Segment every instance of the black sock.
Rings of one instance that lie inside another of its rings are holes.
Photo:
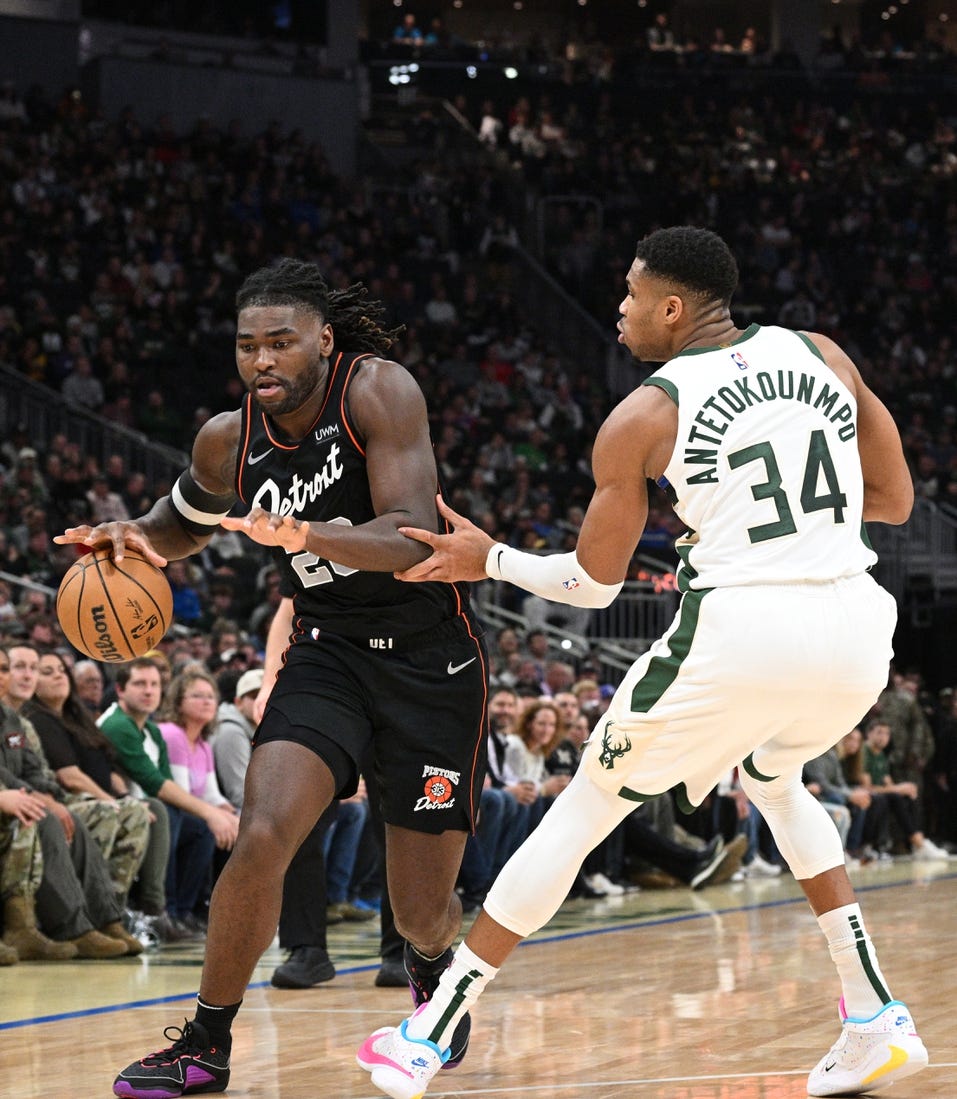
[[[232,1005],[222,1006],[211,1005],[204,1002],[201,998],[197,996],[197,1005],[195,1019],[209,1034],[211,1045],[220,1047],[228,1053],[231,1048],[231,1036],[230,1029],[233,1021],[241,1005],[242,1000]]]
[[[416,970],[427,974],[442,973],[450,964],[452,953],[451,948],[446,948],[442,953],[435,957],[429,957],[417,949],[410,941],[407,945],[408,951],[411,955],[410,961],[415,966]]]

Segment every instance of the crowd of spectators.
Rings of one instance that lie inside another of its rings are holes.
[[[698,223],[714,228],[731,243],[743,275],[734,310],[741,319],[823,331],[843,345],[900,423],[918,494],[939,503],[957,518],[957,393],[951,320],[957,301],[957,215],[951,194],[957,170],[957,130],[944,102],[922,96],[874,96],[855,91],[828,98],[806,88],[780,96],[761,86],[757,96],[692,86],[659,110],[635,109],[634,97],[607,90],[550,91],[499,103],[490,99],[464,105],[479,137],[525,179],[541,217],[540,240],[549,270],[602,324],[611,325],[635,240],[653,224]],[[649,89],[647,101],[657,105],[661,94]]]
[[[106,120],[72,95],[55,104],[38,92],[7,96],[0,117],[0,364],[58,392],[67,400],[181,450],[208,416],[237,406],[243,392],[233,369],[234,291],[247,272],[280,254],[318,261],[333,287],[362,281],[405,329],[394,352],[426,392],[439,470],[451,502],[495,536],[525,549],[572,549],[591,488],[589,444],[609,405],[597,365],[573,361],[517,303],[508,253],[519,243],[515,210],[560,195],[543,235],[547,263],[581,302],[611,325],[635,239],[658,223],[693,221],[712,226],[730,240],[743,270],[737,308],[744,319],[821,329],[843,344],[899,420],[918,492],[957,515],[957,414],[949,321],[957,296],[957,205],[948,198],[957,166],[953,120],[936,105],[858,95],[829,104],[810,93],[755,102],[690,94],[664,111],[637,112],[607,83],[584,96],[546,94],[474,107],[486,151],[467,164],[422,160],[385,183],[343,181],[331,172],[320,147],[275,125],[251,141],[200,119],[190,133],[177,134],[165,119],[147,126],[130,111]],[[176,625],[159,648],[155,701],[123,705],[131,685],[126,669],[106,688],[115,721],[152,722],[161,686],[170,701],[168,740],[157,727],[152,768],[119,767],[119,784],[146,777],[140,793],[153,816],[174,811],[159,874],[147,843],[137,874],[151,886],[168,938],[196,933],[208,880],[203,867],[235,837],[235,800],[215,783],[218,760],[206,743],[221,696],[242,717],[236,679],[262,667],[267,631],[281,599],[276,569],[241,536],[222,533],[197,558],[170,564]],[[58,630],[49,594],[76,554],[50,537],[69,524],[142,514],[170,486],[150,482],[115,453],[101,463],[63,435],[43,440],[14,429],[0,446],[0,569],[27,585],[0,580],[0,635],[39,654],[57,653],[81,698],[81,672]],[[461,888],[472,901],[573,772],[580,746],[612,690],[592,665],[549,659],[542,634],[532,629],[524,639],[502,633],[493,652],[493,687],[517,698],[483,802],[484,824],[471,845]],[[869,781],[843,770],[852,857],[954,841],[957,735],[952,694],[922,706],[925,728],[912,735],[899,720],[897,689],[869,716],[890,727],[888,767],[877,761],[879,736],[867,725]],[[775,867],[777,854],[730,787],[736,818],[721,837],[716,808],[696,834],[680,832],[663,809],[647,810],[597,853],[579,887],[584,895],[613,892],[649,864],[685,885],[709,884],[742,858]],[[128,881],[106,909],[57,934],[72,943],[112,925]],[[655,507],[645,546],[661,556],[677,529],[669,511]],[[132,796],[114,784],[108,751],[99,785],[109,798]],[[348,906],[351,886],[343,870],[329,896]],[[858,826],[850,809],[889,808]],[[162,798],[168,782],[192,800]],[[87,938],[88,951],[117,949]]]

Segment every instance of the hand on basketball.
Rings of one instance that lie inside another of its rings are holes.
[[[148,538],[137,524],[131,521],[113,521],[102,523],[96,526],[84,525],[69,528],[62,534],[54,537],[53,541],[58,544],[83,544],[93,549],[110,545],[112,558],[116,561],[122,561],[126,549],[137,551],[158,568],[167,565],[167,559],[156,552]]]
[[[244,534],[259,544],[266,546],[278,546],[289,552],[297,552],[305,549],[307,536],[309,532],[309,523],[298,519],[290,515],[280,516],[255,506],[245,517],[226,517],[220,522],[224,528]]]
[[[400,527],[399,533],[429,545],[433,551],[432,555],[406,570],[394,573],[397,579],[410,582],[437,581],[447,582],[486,579],[485,561],[494,540],[464,517],[454,511],[438,495],[437,504],[440,515],[455,529],[451,534],[439,534],[418,528]]]

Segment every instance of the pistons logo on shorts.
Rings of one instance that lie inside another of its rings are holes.
[[[460,773],[426,765],[423,770],[423,778],[425,779],[423,796],[417,799],[413,811],[450,809],[454,804],[454,789],[460,778]]]
[[[452,794],[453,787],[451,782],[447,778],[438,776],[433,776],[428,778],[425,784],[424,789],[425,796],[432,802],[437,803],[443,803],[449,800]]]

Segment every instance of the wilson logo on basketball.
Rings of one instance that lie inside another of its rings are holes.
[[[120,652],[112,635],[107,621],[105,607],[102,605],[92,607],[91,612],[96,639],[93,644],[99,655],[99,659],[105,661],[123,661],[124,657]]]

